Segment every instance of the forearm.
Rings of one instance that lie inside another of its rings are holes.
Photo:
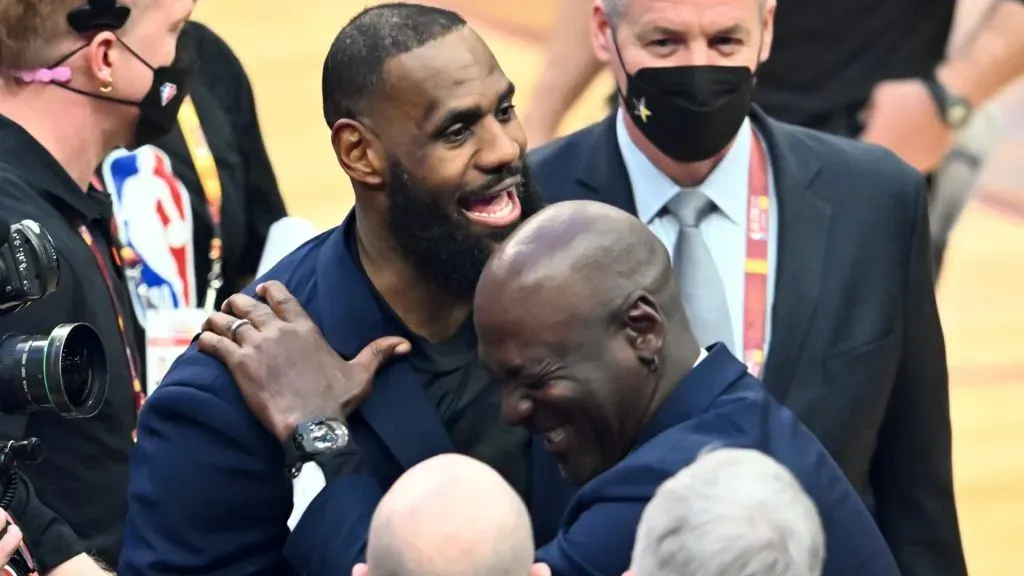
[[[535,134],[544,133],[550,136],[556,129],[563,115],[603,67],[594,55],[589,37],[592,6],[592,0],[561,0],[558,12],[546,50],[545,57],[524,121]],[[542,142],[530,142],[531,146]]]
[[[938,79],[950,90],[961,95],[977,107],[988,101],[1010,82],[1024,74],[1024,2],[1017,0],[1001,0],[992,10],[978,31],[973,42],[959,54],[945,61],[937,70]]]
[[[80,554],[67,561],[48,572],[46,576],[114,576],[114,572],[103,567],[89,556],[85,554]]]

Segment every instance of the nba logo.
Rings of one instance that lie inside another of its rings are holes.
[[[167,82],[160,87],[160,94],[161,106],[166,106],[175,96],[178,90],[175,84]]]
[[[102,168],[104,184],[111,197],[121,245],[134,256],[132,262],[125,262],[132,300],[138,317],[144,326],[148,309],[176,309],[197,307],[191,198],[183,184],[172,172],[170,158],[162,151],[151,144],[130,152],[121,148],[113,152],[104,160]]]

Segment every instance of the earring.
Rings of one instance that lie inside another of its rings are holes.
[[[112,79],[108,78],[103,85],[99,87],[100,92],[106,94],[111,92],[113,88],[113,83]]]
[[[653,373],[657,373],[659,369],[659,361],[657,355],[650,358],[644,358],[640,360],[647,368],[649,372]]]

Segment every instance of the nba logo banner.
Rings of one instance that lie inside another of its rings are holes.
[[[150,144],[133,151],[121,149],[109,154],[101,167],[104,184],[111,197],[122,251],[122,258],[138,319],[146,326],[147,312],[154,309],[164,310],[198,308],[194,265],[193,224],[191,200],[187,190],[172,172],[170,159],[163,151]]]

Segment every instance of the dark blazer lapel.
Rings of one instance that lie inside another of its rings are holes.
[[[382,313],[365,274],[349,250],[345,235],[354,234],[355,217],[354,210],[320,253],[316,280],[321,308],[317,323],[329,343],[346,359],[350,359],[376,338],[398,334],[398,328]],[[378,371],[372,391],[359,412],[405,469],[435,455],[455,450],[433,406],[408,362],[400,358],[391,361]]]
[[[635,215],[637,211],[629,178],[618,144],[616,132],[617,114],[613,113],[588,130],[589,142],[581,142],[582,149],[580,153],[582,159],[579,165],[577,180],[594,194],[598,196],[597,200],[610,204]]]
[[[776,398],[783,401],[787,396],[794,372],[806,339],[809,325],[819,292],[824,268],[831,211],[829,204],[813,193],[810,186],[820,167],[815,149],[802,138],[798,130],[772,120],[755,107],[752,116],[758,131],[765,138],[770,156],[778,204],[778,244],[771,340],[762,380]]]

